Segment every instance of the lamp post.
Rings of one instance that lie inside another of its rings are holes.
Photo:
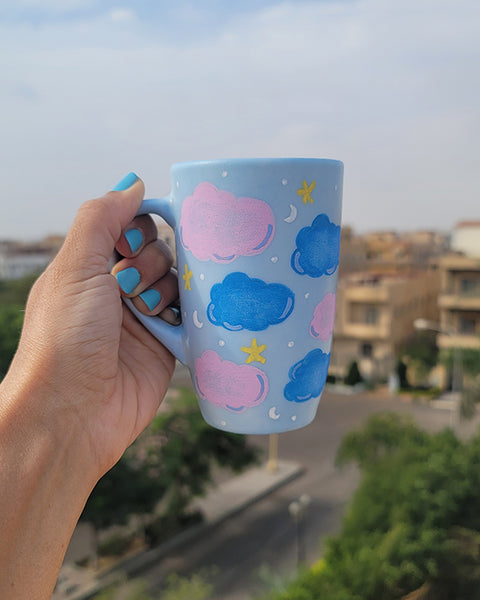
[[[275,474],[278,470],[278,449],[279,433],[274,433],[269,435],[269,455],[267,465],[267,469],[270,473]]]
[[[454,397],[455,407],[454,416],[458,411],[460,400],[460,395],[462,388],[462,368],[461,351],[460,347],[455,344],[453,346],[452,390]],[[455,329],[450,327],[443,327],[438,323],[422,318],[418,318],[413,323],[415,329],[420,330],[428,330],[452,337],[457,333]],[[455,421],[455,416],[452,417],[453,424]]]
[[[306,552],[304,534],[305,534],[304,523],[308,507],[311,503],[311,497],[307,494],[302,494],[298,499],[291,502],[288,507],[289,512],[294,521],[297,553],[297,570],[306,562]]]

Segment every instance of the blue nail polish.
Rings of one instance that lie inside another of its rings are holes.
[[[117,184],[113,189],[112,191],[122,191],[126,190],[132,186],[138,179],[138,177],[135,173],[131,172],[128,174],[119,182]]]
[[[129,245],[132,252],[135,252],[141,245],[143,241],[143,237],[142,232],[138,229],[134,228],[129,230],[125,232],[125,237]]]
[[[144,292],[140,294],[140,297],[146,305],[151,312],[159,303],[161,299],[161,294],[157,290],[153,289],[149,289]]]
[[[116,274],[116,278],[118,283],[121,288],[125,293],[129,294],[133,291],[140,281],[140,275],[137,269],[133,267],[131,267],[121,271]]]

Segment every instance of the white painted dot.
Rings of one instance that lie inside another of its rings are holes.
[[[176,184],[177,190],[180,186],[180,182],[178,181],[177,180]]]
[[[201,273],[199,276],[202,281],[206,278],[205,277],[204,273]]]
[[[295,415],[294,414],[291,418],[292,421],[296,421],[297,416]]]
[[[281,182],[283,186],[286,186],[288,184],[288,180],[285,178],[283,178]]]
[[[221,174],[222,178],[226,178],[228,175],[228,171],[224,170]]]
[[[305,294],[305,298],[308,299],[310,295],[310,293],[308,292],[306,293]]]
[[[294,341],[289,341],[287,345],[290,348],[294,347]]]
[[[278,260],[278,256],[272,256],[274,257],[270,257],[272,258],[270,259],[272,263],[276,263]]]
[[[336,186],[334,188],[336,192],[338,189],[338,185],[334,185]]]
[[[222,427],[226,427],[227,424],[226,421],[222,420],[220,423],[220,424]]]
[[[219,340],[218,344],[222,347],[225,346],[225,341],[223,340]]]

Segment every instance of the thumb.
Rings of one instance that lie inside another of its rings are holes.
[[[141,204],[144,194],[144,185],[141,179],[134,173],[129,173],[109,192],[99,198],[85,202],[80,208],[66,238],[61,252],[67,252],[75,260],[77,269],[83,272],[84,276],[91,276],[109,271],[108,265],[113,253],[115,245],[119,239],[123,230],[135,216]]]

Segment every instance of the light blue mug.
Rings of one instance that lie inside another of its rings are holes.
[[[171,168],[171,193],[166,198],[145,200],[138,214],[153,213],[159,215],[175,230],[182,324],[174,327],[159,318],[142,315],[127,299],[128,306],[149,331],[189,368],[203,417],[213,427],[238,433],[267,434],[301,428],[314,419],[327,374],[333,331],[339,253],[343,166],[339,161],[322,159],[280,158],[276,159],[242,159],[179,163]]]

